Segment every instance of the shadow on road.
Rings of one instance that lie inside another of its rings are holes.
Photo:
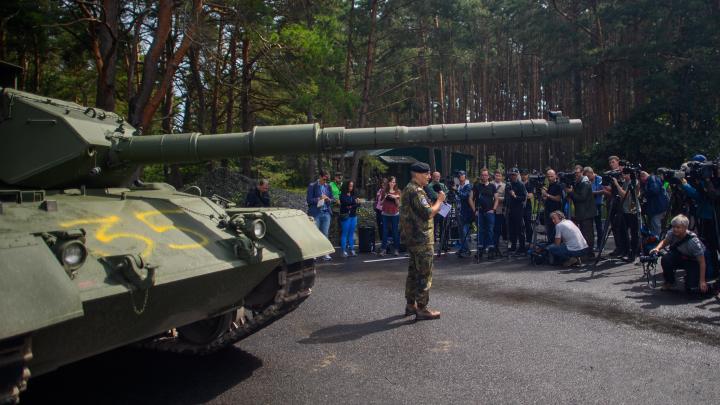
[[[397,315],[386,318],[359,324],[343,324],[335,325],[318,330],[314,332],[308,337],[299,341],[302,344],[317,344],[338,343],[356,340],[368,335],[375,333],[383,332],[414,323],[415,321],[402,315]]]
[[[123,348],[66,366],[56,371],[30,380],[27,391],[21,398],[22,404],[72,403],[89,404],[155,404],[159,403],[192,404],[208,402],[252,375],[263,364],[260,359],[236,347],[232,347],[204,357],[155,352],[139,349]]]

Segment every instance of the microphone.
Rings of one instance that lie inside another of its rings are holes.
[[[443,190],[440,184],[438,183],[434,184],[433,183],[432,189],[437,193]]]

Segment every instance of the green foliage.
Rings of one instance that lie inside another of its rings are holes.
[[[575,160],[602,169],[609,154],[618,154],[651,168],[676,165],[696,152],[715,157],[720,151],[720,4],[705,0],[632,1],[590,0],[529,1],[524,0],[378,0],[368,118],[370,125],[415,125],[440,122],[441,104],[448,122],[534,118],[554,107],[584,120],[588,133]],[[349,0],[320,0],[309,2],[234,0],[206,5],[204,23],[196,39],[200,45],[200,88],[196,90],[188,59],[182,60],[176,76],[174,108],[175,132],[199,130],[198,117],[204,113],[203,130],[273,125],[318,121],[325,126],[352,126],[359,110],[368,45],[371,0],[355,0],[351,11]],[[2,39],[0,57],[27,67],[24,89],[89,105],[94,104],[97,69],[89,49],[88,25],[76,17],[81,15],[76,2],[9,0],[0,2]],[[116,82],[117,113],[127,115],[129,76],[126,66],[134,33],[130,22],[145,11],[149,17],[140,31],[142,47],[152,42],[153,3],[135,2],[124,6]],[[266,177],[279,187],[304,187],[312,157],[290,156],[253,160],[252,176]],[[207,171],[207,163],[182,166],[183,179],[194,179]],[[146,166],[146,181],[164,181],[162,166]],[[240,73],[247,64],[247,83],[229,83],[231,67]],[[378,159],[367,158],[364,173],[388,170]],[[489,168],[504,167],[501,153],[490,151]],[[237,60],[229,60],[229,39],[236,32]],[[528,91],[537,84],[540,99],[530,106]],[[226,124],[230,94],[234,94],[233,122]],[[147,132],[160,131],[160,112]],[[444,75],[444,100],[439,97],[439,75]],[[346,59],[350,55],[348,91],[345,87]],[[239,105],[244,89],[249,93],[246,107]],[[242,57],[243,40],[249,44],[247,60]],[[535,79],[530,71],[534,62],[538,67]],[[608,99],[600,106],[599,93]]]

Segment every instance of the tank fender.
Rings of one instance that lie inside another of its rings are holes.
[[[259,212],[266,226],[266,234],[259,244],[268,244],[282,251],[286,263],[295,263],[333,253],[335,248],[317,228],[312,219],[303,210],[274,208]],[[251,211],[246,208],[233,208],[226,211],[231,217],[236,214],[250,215],[254,216],[259,213],[255,210]]]
[[[0,237],[0,309],[0,340],[30,332],[85,315],[78,289],[56,257],[41,237],[28,234],[5,234]]]

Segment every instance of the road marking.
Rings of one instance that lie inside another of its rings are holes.
[[[363,263],[367,263],[380,262],[386,261],[399,260],[406,259],[409,257],[407,256],[403,256],[401,257],[397,257],[382,259],[369,260],[363,261]]]

